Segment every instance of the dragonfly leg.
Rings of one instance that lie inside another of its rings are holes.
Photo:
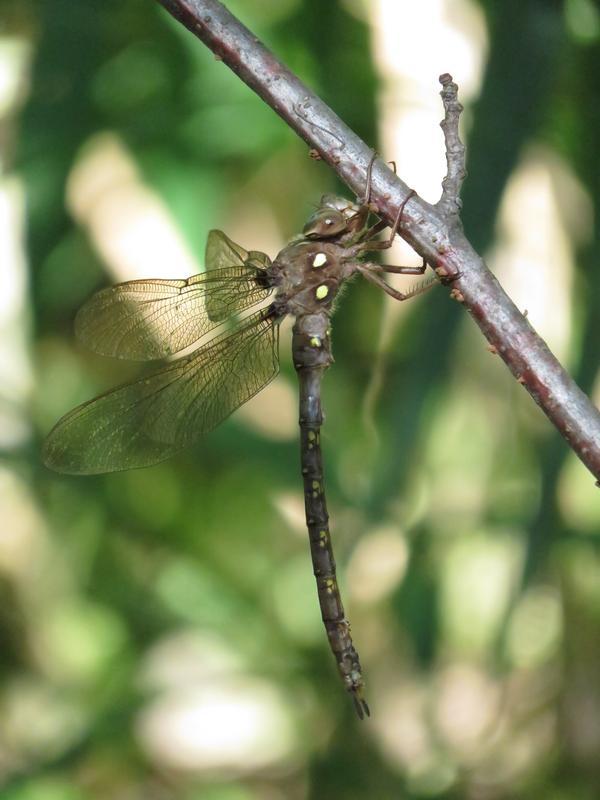
[[[364,233],[359,237],[363,240],[366,236],[371,237],[384,228],[377,228],[377,225],[367,228],[369,215],[376,212],[377,209],[371,205],[370,201],[372,182],[372,171],[374,163],[377,158],[377,152],[374,151],[367,168],[367,178],[366,182],[365,193],[363,197],[357,197],[357,202],[359,205],[359,210],[355,213],[351,219],[355,230],[360,231],[364,228],[366,228]]]
[[[372,182],[372,173],[373,167],[378,155],[377,151],[374,151],[369,162],[367,170],[367,180],[365,194],[362,200],[362,205],[370,205]],[[394,174],[397,174],[396,162],[392,160],[386,163],[391,164]]]
[[[362,240],[372,237],[382,230],[387,227],[387,223],[379,222],[367,229],[369,215],[378,211],[377,207],[370,202],[372,186],[372,170],[378,154],[374,151],[367,168],[367,175],[365,193],[362,197],[357,197],[357,202],[359,205],[359,210],[352,216],[352,227],[358,232],[362,231],[359,238]]]
[[[372,237],[388,226],[383,220],[376,224],[364,234],[363,240],[352,247],[348,248],[348,255],[352,257],[357,257],[369,251],[389,249],[392,245],[398,230],[405,207],[410,198],[417,193],[412,189],[402,202],[399,208],[388,238],[381,241],[377,240],[373,241]]]
[[[376,205],[371,204],[372,178],[372,170],[378,154],[374,151],[369,163],[367,170],[367,179],[364,197],[360,199],[360,210],[355,216],[361,218],[361,224],[366,226],[369,214],[372,213],[377,214],[379,210]],[[384,220],[380,220],[370,227],[365,229],[360,238],[363,243],[368,242],[390,225]],[[412,191],[403,202],[400,208],[389,239],[390,243],[374,249],[385,249],[385,247],[390,247],[397,230],[407,200],[416,192]],[[393,170],[396,174],[396,163],[392,161]]]
[[[419,266],[399,266],[383,264],[378,264],[367,262],[363,265],[368,267],[374,271],[379,273],[382,272],[394,274],[411,275],[423,275],[425,272],[428,264],[424,258],[422,264]]]
[[[370,206],[372,183],[372,173],[373,167],[378,155],[377,151],[374,151],[367,168],[367,180],[365,194],[361,201],[361,205]],[[393,160],[386,163],[391,164],[394,174],[397,174],[396,162]]]
[[[365,206],[369,207],[371,198],[372,182],[372,173],[373,167],[378,155],[375,150],[369,162],[367,170],[367,178],[365,190],[365,194],[363,198],[361,198],[361,206]]]
[[[402,202],[400,206],[390,233],[387,246],[391,247],[394,239],[397,233],[405,207],[410,198],[416,195],[415,191],[412,189]]]
[[[382,270],[381,265],[369,263],[357,263],[357,270],[369,281],[383,290],[392,297],[397,300],[402,301],[412,298],[425,292],[437,283],[436,279],[432,279],[416,286],[405,293],[398,291],[388,284],[379,274]],[[420,268],[413,268],[417,270],[417,274],[422,274]],[[416,274],[412,272],[407,274]]]
[[[388,227],[388,223],[384,220],[380,220],[369,228],[365,230],[361,238],[361,242],[367,242],[375,237],[379,233]]]

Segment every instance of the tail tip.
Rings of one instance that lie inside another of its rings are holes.
[[[365,717],[370,717],[370,709],[368,703],[362,695],[362,687],[354,687],[352,690],[352,697],[355,709],[358,717],[361,721],[365,719]]]

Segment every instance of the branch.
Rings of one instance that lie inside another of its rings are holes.
[[[458,99],[458,86],[453,82],[451,74],[446,73],[440,76],[439,81],[442,85],[441,97],[446,115],[440,124],[444,134],[446,150],[447,174],[442,183],[442,194],[436,207],[449,224],[460,225],[460,212],[462,205],[460,194],[462,183],[466,175],[465,162],[465,147],[462,143],[459,136],[459,119],[463,108]]]
[[[464,148],[458,136],[458,118],[462,109],[457,99],[457,88],[448,74],[440,77],[445,114],[443,124],[448,168],[440,200],[434,207],[415,194],[408,199],[402,217],[399,233],[434,269],[443,282],[452,284],[451,297],[464,305],[480,328],[490,344],[490,350],[499,354],[518,381],[524,386],[592,474],[600,481],[600,413],[567,373],[505,292],[463,234],[459,219],[460,203],[459,193],[464,174]],[[176,18],[201,40],[278,114],[314,150],[328,163],[358,197],[364,193],[367,170],[373,151],[352,131],[217,0],[157,0]],[[392,225],[397,210],[412,190],[382,162],[378,160],[373,167],[371,197],[381,217]]]

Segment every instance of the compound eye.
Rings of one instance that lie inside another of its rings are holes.
[[[333,236],[343,231],[346,226],[346,222],[343,214],[333,209],[318,209],[310,218],[304,228],[303,233],[310,238],[317,238]]]

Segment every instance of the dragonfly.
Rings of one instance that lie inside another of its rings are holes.
[[[374,156],[368,167],[365,195],[353,202],[340,196],[325,193],[301,232],[272,260],[261,251],[247,251],[219,230],[209,231],[204,272],[182,280],[160,279],[133,280],[100,290],[77,312],[74,331],[82,343],[99,354],[129,360],[165,360],[154,372],[118,387],[76,407],[60,419],[44,441],[42,457],[47,467],[64,474],[99,474],[154,465],[195,443],[274,379],[279,369],[278,348],[280,322],[287,316],[293,316],[292,357],[299,381],[299,418],[301,462],[308,536],[322,619],[343,684],[350,693],[360,719],[370,715],[359,657],[351,636],[338,585],[326,502],[320,435],[322,423],[321,382],[332,361],[330,317],[341,286],[358,274],[402,302],[432,285],[426,283],[402,294],[384,279],[385,273],[422,275],[427,266],[407,267],[384,265],[367,259],[367,254],[389,248],[395,238],[409,193],[399,208],[387,240],[377,237],[388,225],[383,219],[368,223],[377,210],[370,200]],[[196,349],[177,357],[178,353],[192,347]]]

